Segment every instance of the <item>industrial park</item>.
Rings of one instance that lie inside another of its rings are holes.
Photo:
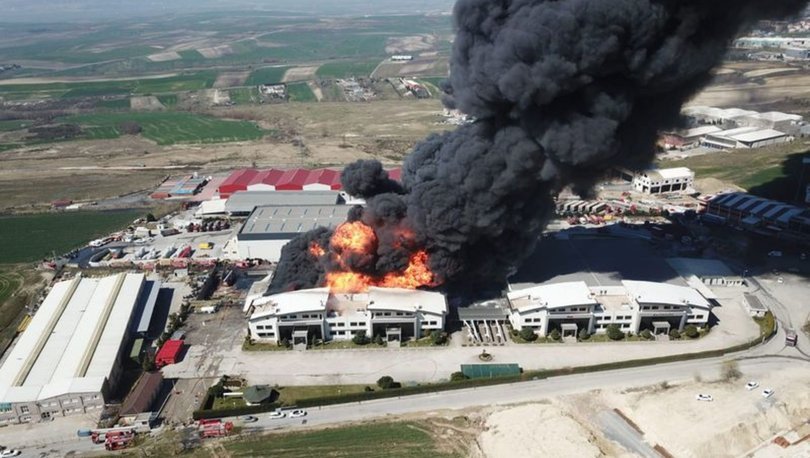
[[[0,456],[385,456],[510,457],[514,456],[783,457],[810,455],[810,306],[805,300],[810,272],[810,92],[805,89],[810,51],[810,12],[804,0],[790,0],[769,9],[752,0],[685,5],[629,0],[512,0],[500,8],[479,0],[332,5],[291,2],[222,8],[204,0],[199,10],[159,18],[134,6],[131,24],[115,18],[125,10],[94,19],[98,41],[72,19],[59,26],[41,22],[40,2],[15,5],[9,20],[0,21],[0,88],[0,188],[9,192],[0,214]]]

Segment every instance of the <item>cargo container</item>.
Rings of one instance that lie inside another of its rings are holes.
[[[167,340],[157,353],[155,360],[155,363],[158,369],[170,364],[174,364],[178,362],[183,349],[184,344],[184,340]]]

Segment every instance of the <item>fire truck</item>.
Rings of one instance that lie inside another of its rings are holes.
[[[233,428],[233,422],[223,422],[219,419],[204,419],[199,421],[198,425],[201,438],[211,438],[228,436]]]
[[[119,450],[130,446],[134,440],[135,436],[134,431],[116,431],[105,434],[105,449],[109,451]]]
[[[117,428],[93,429],[90,435],[92,442],[96,444],[100,444],[106,441],[108,437],[117,437],[123,435],[130,435],[134,436],[135,432],[134,428],[130,427]]]

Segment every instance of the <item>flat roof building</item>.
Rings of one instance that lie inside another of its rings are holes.
[[[514,329],[521,330],[527,327],[540,336],[546,336],[555,328],[565,336],[576,335],[583,330],[589,333],[604,333],[609,325],[615,324],[624,332],[638,333],[646,328],[655,333],[667,333],[672,329],[682,330],[686,325],[694,325],[700,328],[707,326],[712,305],[699,291],[689,287],[654,282],[623,280],[620,286],[602,286],[590,287],[583,281],[545,284],[508,292],[506,296],[509,312],[509,319]]]
[[[448,307],[442,293],[407,289],[370,287],[368,292],[352,294],[332,293],[326,288],[316,288],[272,295],[254,299],[249,306],[250,316],[248,324],[250,335],[257,340],[278,343],[286,339],[296,344],[311,342],[315,339],[332,340],[350,340],[361,330],[369,337],[380,336],[390,342],[399,342],[411,338],[420,338],[435,330],[443,330]]]
[[[136,319],[134,313],[145,283],[144,274],[123,274],[102,278],[83,278],[79,274],[74,279],[56,283],[0,368],[0,423],[15,423],[47,420],[51,417],[90,412],[103,407],[121,372],[121,363],[128,347],[131,326]]]
[[[336,205],[341,202],[340,194],[335,191],[292,191],[283,193],[271,191],[247,191],[236,193],[226,200],[224,206],[225,212],[232,216],[245,216],[251,214],[257,207],[270,206],[331,206]]]
[[[782,202],[763,198],[742,192],[735,192],[709,196],[703,200],[705,212],[704,216],[707,220],[725,223],[756,233],[795,242],[810,243],[810,210]]]
[[[675,168],[657,169],[636,173],[633,180],[633,186],[636,191],[649,194],[655,194],[673,192],[682,192],[691,189],[694,181],[694,172],[684,166]]]
[[[295,237],[318,227],[334,228],[346,221],[348,214],[352,207],[347,205],[278,205],[256,207],[237,234],[236,241],[238,256],[242,259],[262,259],[277,263],[281,255],[281,249],[286,243]]]

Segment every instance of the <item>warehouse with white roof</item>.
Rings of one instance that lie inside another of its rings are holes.
[[[331,293],[328,288],[315,288],[284,293],[253,299],[249,305],[248,329],[251,337],[260,341],[278,343],[285,340],[298,344],[307,344],[315,339],[332,340],[350,340],[361,330],[369,337],[380,336],[392,343],[428,335],[435,330],[443,330],[448,309],[445,298],[441,293],[407,289],[370,287],[368,292],[352,294]]]
[[[712,306],[711,302],[693,288],[664,283],[623,280],[620,286],[606,286],[590,287],[583,281],[546,284],[508,292],[506,296],[509,312],[509,319],[513,328],[519,331],[525,328],[532,329],[537,335],[546,336],[555,328],[564,336],[575,336],[582,330],[592,333],[604,333],[609,325],[615,324],[624,332],[638,333],[646,328],[655,333],[667,333],[672,329],[683,330],[686,325],[694,325],[699,328],[707,326]]]
[[[83,278],[80,274],[70,280],[56,283],[0,367],[0,424],[29,422],[49,419],[53,417],[92,412],[99,413],[120,376],[122,356],[127,350],[131,328],[137,319],[135,311],[146,282],[143,274],[123,274],[102,278]],[[156,295],[149,294],[145,300],[154,300]],[[145,309],[152,310],[155,305],[145,304]]]

